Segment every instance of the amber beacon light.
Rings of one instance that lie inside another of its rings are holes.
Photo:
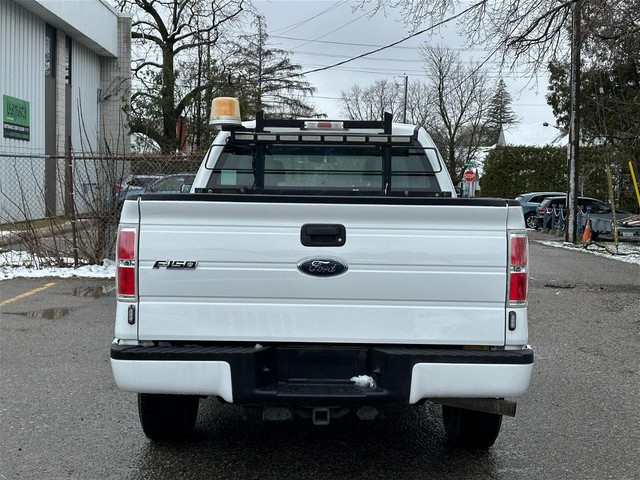
[[[241,125],[241,119],[239,103],[236,98],[228,97],[218,97],[213,99],[209,123],[209,127],[229,125]]]

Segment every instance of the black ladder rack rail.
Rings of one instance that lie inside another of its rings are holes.
[[[273,127],[296,128],[305,129],[305,123],[310,121],[331,122],[342,122],[344,129],[381,129],[382,133],[390,135],[392,131],[393,114],[385,112],[384,117],[382,121],[338,120],[332,120],[316,119],[312,120],[286,119],[280,119],[276,118],[270,119],[264,117],[264,112],[262,109],[256,113],[256,123],[255,132],[263,132],[266,127]]]

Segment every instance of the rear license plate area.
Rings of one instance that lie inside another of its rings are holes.
[[[367,349],[351,348],[318,348],[308,347],[302,348],[278,348],[277,355],[277,361],[278,381],[288,383],[351,383],[350,378],[366,373]]]

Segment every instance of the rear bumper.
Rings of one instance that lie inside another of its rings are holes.
[[[111,347],[111,364],[116,382],[121,389],[141,393],[161,393],[218,396],[229,402],[248,405],[304,405],[308,406],[347,405],[393,405],[412,404],[426,398],[492,398],[519,397],[528,387],[533,367],[533,350],[480,351],[449,348],[387,347],[363,346],[256,346],[154,346],[150,347],[119,345],[114,343]],[[349,379],[359,375],[367,375],[375,380],[375,386],[357,386]]]

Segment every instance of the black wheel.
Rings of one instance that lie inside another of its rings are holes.
[[[502,415],[475,411],[443,405],[442,410],[444,427],[449,441],[454,444],[462,447],[486,449],[492,446],[497,438],[499,433],[502,421]]]
[[[535,212],[534,214],[533,212],[528,214],[525,217],[525,223],[527,228],[534,229],[538,229]]]
[[[199,396],[178,395],[150,394],[138,393],[138,402],[139,416],[143,431],[148,438],[155,441],[178,439],[185,436],[193,429],[196,421],[199,403]]]

